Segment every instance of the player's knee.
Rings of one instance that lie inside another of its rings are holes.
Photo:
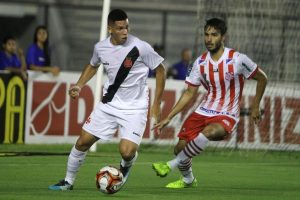
[[[76,143],[75,146],[76,149],[83,152],[87,151],[90,147],[91,147],[92,143],[86,141],[81,138],[79,138]]]
[[[206,127],[205,127],[202,132],[202,134],[208,138],[210,140],[214,141],[223,140],[226,136],[226,132],[222,126],[220,125],[210,125]]]
[[[76,149],[83,152],[87,151],[89,148],[88,146],[81,143],[79,143],[77,142],[75,146]]]
[[[132,159],[135,155],[135,151],[132,151],[128,150],[126,151],[122,151],[120,152],[122,157],[125,161],[129,161],[132,160]]]

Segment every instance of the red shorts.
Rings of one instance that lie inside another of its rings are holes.
[[[188,142],[194,139],[206,126],[210,124],[215,123],[221,124],[227,133],[231,133],[233,130],[237,122],[236,120],[227,116],[223,115],[212,116],[212,117],[201,115],[195,112],[193,112],[185,121],[178,135],[179,138]]]

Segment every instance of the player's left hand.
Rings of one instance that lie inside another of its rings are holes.
[[[168,118],[166,118],[164,119],[160,122],[154,125],[155,126],[151,129],[155,131],[158,136],[162,133],[162,129],[166,126],[168,125],[171,120]]]
[[[260,122],[261,118],[261,113],[259,107],[255,106],[253,108],[252,106],[251,113],[251,117],[255,124],[258,124]]]
[[[155,122],[154,123],[156,124],[160,122],[161,116],[161,112],[160,105],[156,104],[153,104],[151,108],[150,113],[151,118],[154,118]]]

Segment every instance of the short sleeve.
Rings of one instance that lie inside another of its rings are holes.
[[[13,56],[14,64],[13,68],[14,67],[21,68],[21,64],[20,60],[15,53]]]
[[[241,74],[246,78],[249,79],[253,76],[254,76],[258,68],[257,64],[253,62],[250,58],[243,54],[239,54],[237,58],[237,64]]]
[[[97,46],[95,45],[93,53],[93,55],[90,61],[90,65],[91,65],[95,67],[99,67],[100,63],[101,65],[101,60],[99,56],[98,55]]]
[[[29,46],[26,56],[26,63],[29,69],[30,65],[35,65],[35,55],[33,46],[31,46],[30,48]]]
[[[147,66],[152,70],[154,70],[158,65],[164,61],[164,58],[163,58],[156,52],[154,50],[148,43],[144,42],[142,42],[141,47],[139,50],[141,55],[142,60],[145,64]]]
[[[200,78],[200,72],[198,63],[199,59],[200,58],[196,59],[194,63],[192,64],[194,65],[190,65],[188,69],[187,74],[185,81],[188,84],[194,86],[199,86],[201,85]]]

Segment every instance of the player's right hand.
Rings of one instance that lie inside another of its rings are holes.
[[[76,99],[78,97],[81,90],[81,87],[77,85],[72,85],[74,86],[71,86],[69,90],[69,94],[71,98]]]

